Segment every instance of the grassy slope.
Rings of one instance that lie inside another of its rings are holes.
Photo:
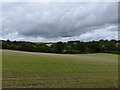
[[[7,51],[3,51],[3,87],[28,87],[51,88],[65,88],[69,87],[73,88],[80,87],[82,88],[87,87],[93,87],[91,88],[100,87],[117,87],[118,74],[117,69],[118,71],[117,61],[118,56],[114,54],[91,54],[71,55],[65,55],[37,54],[32,54],[15,52]]]
[[[2,50],[0,48],[0,90],[2,86],[2,81],[1,83],[2,79]]]

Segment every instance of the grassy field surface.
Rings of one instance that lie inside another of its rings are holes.
[[[103,53],[95,54],[71,54],[73,55],[67,54],[59,54],[39,53],[35,53],[27,52],[15,51],[3,50],[3,59],[2,63],[3,67],[3,87],[23,88],[27,87],[28,88],[87,88],[85,87],[92,88],[113,88],[118,86],[118,55],[112,54],[101,54]]]

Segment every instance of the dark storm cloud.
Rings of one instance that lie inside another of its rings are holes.
[[[112,26],[118,27],[117,26],[118,15],[117,12],[118,6],[117,8],[117,3],[110,2],[98,3],[83,3],[79,2],[69,3],[61,2],[63,3],[4,3],[3,6],[3,36],[11,34],[16,32],[18,34],[16,35],[21,35],[25,37],[33,37],[52,38],[56,38],[62,37],[62,38],[78,36],[91,31],[94,30],[100,30],[97,32],[102,32],[100,31],[101,29],[99,28],[108,28]],[[117,31],[115,30],[118,28],[113,28],[109,30]]]

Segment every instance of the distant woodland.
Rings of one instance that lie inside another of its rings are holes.
[[[73,41],[64,42],[50,43],[45,43],[31,42],[19,41],[1,40],[2,49],[17,50],[23,51],[36,52],[52,53],[70,54],[78,54],[93,53],[109,53],[120,54],[120,40],[107,40],[91,41],[87,42]]]

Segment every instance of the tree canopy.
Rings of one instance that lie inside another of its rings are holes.
[[[119,54],[120,52],[120,41],[118,40],[109,40],[111,41],[106,40],[92,41],[87,42],[73,41],[64,42],[50,43],[40,43],[20,41],[1,40],[2,42],[2,49],[18,50],[25,51],[39,52],[52,53],[67,53],[74,54],[89,53],[114,53]],[[48,45],[49,44],[51,45]]]

